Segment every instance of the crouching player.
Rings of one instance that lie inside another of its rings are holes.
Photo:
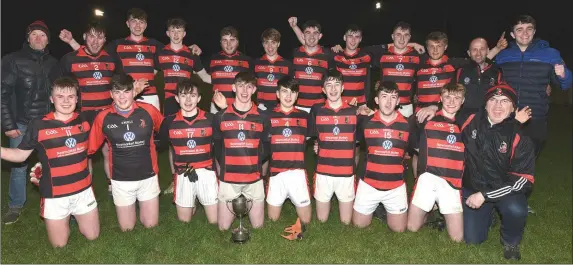
[[[364,167],[363,174],[359,181],[354,204],[353,224],[361,228],[370,225],[374,211],[381,202],[387,213],[387,224],[391,231],[398,232],[405,231],[407,224],[407,216],[408,202],[406,186],[404,179],[404,158],[409,148],[410,130],[416,126],[409,123],[414,119],[408,119],[396,110],[399,103],[399,92],[397,84],[390,81],[382,82],[381,86],[376,92],[374,100],[378,107],[374,114],[363,120],[358,136],[360,142],[364,143],[367,151],[366,162],[360,165]]]
[[[35,148],[38,152],[39,159],[42,166],[42,177],[39,182],[39,189],[41,196],[41,215],[44,219],[50,243],[55,247],[62,247],[66,245],[70,234],[69,224],[70,214],[76,218],[80,232],[89,240],[95,240],[99,236],[100,228],[97,204],[92,188],[92,177],[88,169],[88,141],[90,126],[88,122],[75,111],[78,100],[78,84],[74,79],[67,77],[61,77],[54,81],[50,97],[50,101],[54,104],[55,110],[42,118],[31,121],[20,145],[16,148],[1,148],[1,158],[11,162],[24,162]]]
[[[442,110],[436,113],[435,117],[418,125],[418,129],[413,131],[411,146],[419,153],[418,168],[418,177],[416,181],[408,214],[408,230],[415,232],[423,226],[428,212],[432,210],[433,206],[437,202],[440,212],[444,216],[448,233],[452,240],[460,243],[463,239],[463,214],[461,198],[461,188],[464,165],[464,145],[459,127],[455,124],[455,117],[465,98],[465,89],[464,85],[451,83],[444,86],[441,90],[440,100],[442,105]]]
[[[218,185],[216,176],[213,170],[212,146],[213,122],[213,115],[198,108],[201,97],[197,84],[187,79],[179,82],[176,87],[176,93],[174,97],[181,109],[175,114],[165,117],[160,130],[160,135],[163,140],[168,140],[172,146],[174,167],[176,171],[174,178],[174,203],[176,204],[178,219],[183,222],[189,222],[196,210],[195,203],[196,197],[203,206],[209,223],[217,224],[217,203]]]
[[[139,201],[141,223],[147,228],[155,227],[158,223],[159,205],[158,196],[160,192],[158,178],[157,155],[154,140],[154,132],[158,132],[163,118],[161,114],[153,105],[142,102],[135,102],[136,91],[133,78],[125,74],[119,74],[112,77],[111,81],[112,87],[110,92],[114,103],[110,108],[103,110],[96,116],[89,138],[89,154],[95,153],[105,140],[109,145],[110,155],[110,175],[112,186],[112,194],[121,231],[128,231],[134,228],[137,220],[135,202]]]
[[[310,192],[308,184],[304,161],[304,156],[306,148],[306,142],[308,113],[294,108],[295,103],[298,95],[299,87],[298,82],[287,75],[278,81],[276,94],[280,104],[273,109],[269,114],[271,122],[270,165],[270,177],[267,192],[268,215],[269,219],[275,221],[279,218],[282,205],[288,197],[296,208],[297,213],[300,219],[303,232],[306,224],[310,223],[311,217],[311,209]]]

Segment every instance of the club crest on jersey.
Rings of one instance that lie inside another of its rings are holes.
[[[109,63],[105,63],[105,68],[108,69],[110,68]]]
[[[131,141],[135,140],[135,134],[132,132],[127,132],[125,133],[124,133],[123,137],[125,141],[131,142]]]
[[[69,149],[70,147],[70,149],[75,147],[77,143],[75,138],[68,138],[69,139],[66,139],[65,144]]]
[[[477,135],[477,131],[475,128],[472,132],[471,138],[474,139],[476,139]]]
[[[349,122],[349,118],[347,115],[345,118],[345,123],[348,124]]]
[[[283,128],[282,135],[287,138],[291,136],[292,134],[292,130],[289,128],[285,128],[284,130]]]
[[[196,142],[194,140],[190,139],[191,140],[188,140],[186,144],[189,149],[194,149],[196,146]]]
[[[391,141],[389,140],[385,140],[382,145],[382,147],[386,150],[387,150],[391,149],[393,145]]]
[[[206,129],[202,128],[204,129],[201,129],[200,134],[201,136],[205,136],[206,134]]]
[[[80,124],[79,123],[78,128],[80,132],[84,132],[82,124]]]
[[[233,71],[233,67],[229,65],[228,65],[224,67],[224,71],[227,72],[232,72]]]
[[[357,65],[356,64],[352,64],[348,67],[353,70],[357,69]]]
[[[438,80],[437,76],[433,75],[429,78],[429,81],[432,83],[436,83]]]
[[[140,123],[139,127],[144,128],[146,127],[146,123],[144,119],[140,119]]]
[[[403,138],[403,133],[402,132],[398,132],[398,138],[401,139]]]
[[[305,69],[305,73],[308,75],[311,75],[313,72],[314,71],[313,68],[309,66],[310,67],[306,67]]]
[[[185,57],[183,63],[186,64],[188,63],[188,59],[186,58]]]
[[[256,125],[253,123],[251,123],[251,131],[255,131],[256,129]]]
[[[507,145],[503,140],[498,150],[501,153],[505,154],[507,151]]]
[[[172,67],[173,71],[177,72],[180,71],[181,68],[180,67],[178,64],[174,64]]]
[[[470,83],[470,81],[471,81],[469,77],[465,77],[464,80],[464,84],[466,84],[466,85]]]
[[[456,137],[455,135],[451,134],[447,136],[446,140],[449,144],[453,144],[456,143],[457,138]]]
[[[146,58],[145,57],[142,53],[138,53],[136,56],[136,58],[138,61],[142,61]]]
[[[241,141],[245,141],[246,137],[246,134],[245,136],[244,131],[243,133],[242,131],[238,133],[238,139]]]
[[[396,66],[396,70],[400,71],[404,70],[404,65],[402,64],[397,64]]]
[[[494,85],[495,83],[495,79],[494,78],[490,78],[490,82],[489,83],[490,85]]]
[[[276,77],[272,74],[268,74],[267,76],[267,80],[270,82],[272,82],[275,78]]]
[[[103,77],[101,72],[97,71],[93,73],[93,78],[97,80],[99,80]]]
[[[300,126],[300,120],[298,119],[296,119],[296,125],[299,126]]]

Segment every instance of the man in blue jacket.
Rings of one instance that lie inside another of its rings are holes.
[[[514,38],[516,42],[510,42],[509,47],[498,54],[495,61],[502,70],[504,80],[516,90],[518,98],[517,107],[522,108],[528,105],[532,110],[532,118],[525,126],[525,134],[531,138],[535,146],[536,157],[539,155],[547,135],[547,118],[549,107],[549,100],[546,90],[549,84],[564,90],[571,88],[573,79],[571,71],[567,69],[558,51],[550,47],[548,41],[533,39],[536,31],[536,21],[530,15],[520,15],[512,26],[510,35]]]

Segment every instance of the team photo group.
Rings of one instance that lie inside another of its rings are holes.
[[[493,222],[500,222],[501,245],[505,259],[521,259],[520,246],[529,213],[535,212],[527,205],[535,180],[535,164],[547,138],[550,89],[571,89],[573,77],[557,50],[535,37],[537,21],[529,15],[518,16],[492,47],[478,35],[467,45],[467,58],[447,57],[448,34],[438,31],[428,33],[424,44],[411,43],[411,25],[399,21],[389,33],[393,42],[361,47],[363,30],[354,24],[339,30],[345,46],[321,46],[322,26],[315,20],[299,23],[296,17],[284,18],[301,45],[285,58],[278,53],[284,33],[269,27],[259,37],[265,53],[253,58],[239,51],[239,32],[230,25],[219,30],[221,50],[202,63],[200,46],[183,43],[187,23],[181,18],[168,19],[165,30],[170,42],[166,45],[145,34],[149,17],[143,9],[131,8],[125,19],[130,36],[114,40],[106,39],[106,28],[97,20],[75,34],[63,28],[55,35],[43,21],[35,21],[26,28],[26,41],[21,49],[2,57],[1,94],[2,129],[10,145],[1,149],[1,158],[11,163],[8,210],[1,220],[6,225],[17,222],[25,203],[27,181],[36,184],[41,195],[40,207],[49,240],[53,247],[64,247],[69,239],[71,218],[86,240],[96,240],[100,234],[100,217],[92,183],[107,181],[109,199],[113,201],[120,229],[125,233],[134,229],[138,219],[145,228],[160,226],[160,194],[172,194],[178,220],[189,223],[199,206],[203,208],[208,222],[222,231],[232,230],[237,199],[246,199],[250,227],[262,230],[264,222],[279,220],[284,202],[293,203],[298,219],[281,234],[287,240],[301,240],[315,218],[320,224],[329,220],[332,200],[336,198],[340,222],[360,228],[369,227],[374,217],[383,220],[390,231],[413,233],[438,219],[452,241],[479,244],[487,240]],[[57,41],[69,44],[70,52],[58,60],[46,52],[48,43]],[[159,175],[158,148],[168,149],[171,176]],[[92,157],[102,151],[104,176],[92,174]],[[173,178],[170,186],[161,192],[158,178]],[[406,187],[406,176],[411,169],[415,180],[412,190]],[[33,167],[25,162],[33,153],[39,162]],[[308,160],[315,162],[313,175],[306,174]],[[212,99],[209,109],[198,108],[205,98]],[[378,82],[371,82],[372,76],[380,77]],[[205,83],[213,90],[204,91]]]

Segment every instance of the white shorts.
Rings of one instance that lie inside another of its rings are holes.
[[[214,171],[201,168],[195,170],[198,176],[198,180],[195,182],[190,182],[183,174],[177,175],[174,181],[174,201],[177,206],[184,207],[195,207],[195,200],[197,197],[202,205],[213,205],[217,203],[218,185],[217,178]]]
[[[335,193],[339,202],[349,202],[355,199],[355,176],[347,177],[334,177],[320,174],[316,174],[315,183],[314,197],[317,201],[322,202],[329,202]]]
[[[305,107],[295,106],[295,108],[306,112],[309,113],[310,113],[311,108],[309,107]]]
[[[265,198],[263,181],[262,179],[254,183],[246,184],[237,184],[222,182],[222,180],[219,184],[218,200],[224,202],[229,202],[238,197],[242,194],[248,199],[255,201],[264,201]]]
[[[128,206],[133,204],[137,201],[145,201],[153,199],[160,194],[160,189],[157,175],[143,180],[135,181],[123,181],[111,180],[112,192],[114,203],[117,206]]]
[[[138,101],[144,102],[153,105],[157,110],[161,111],[160,108],[160,103],[158,95],[142,95],[140,100],[139,98]]]
[[[420,175],[417,180],[413,193],[412,204],[425,211],[426,212],[430,212],[437,201],[437,203],[441,214],[450,214],[461,213],[463,212],[461,190],[454,189],[446,180],[433,174],[427,172]]]
[[[400,108],[399,106],[398,110],[403,116],[407,118],[411,116],[412,115],[414,110],[413,105],[414,104],[410,104],[406,105],[400,105]]]
[[[306,173],[303,169],[296,169],[294,170],[288,170],[271,177],[269,181],[266,199],[266,202],[270,205],[280,207],[288,197],[296,207],[304,207],[310,205],[310,193]]]
[[[41,216],[46,219],[55,220],[60,220],[65,218],[70,215],[80,215],[88,213],[97,207],[97,203],[92,188],[90,187],[79,193],[64,197],[56,198],[42,198],[41,203]]]
[[[407,212],[408,206],[408,201],[406,187],[405,183],[398,187],[391,190],[383,191],[374,188],[362,180],[360,179],[356,193],[356,197],[353,208],[357,212],[364,215],[372,215],[379,203],[382,203],[384,207],[389,214],[402,214]]]

